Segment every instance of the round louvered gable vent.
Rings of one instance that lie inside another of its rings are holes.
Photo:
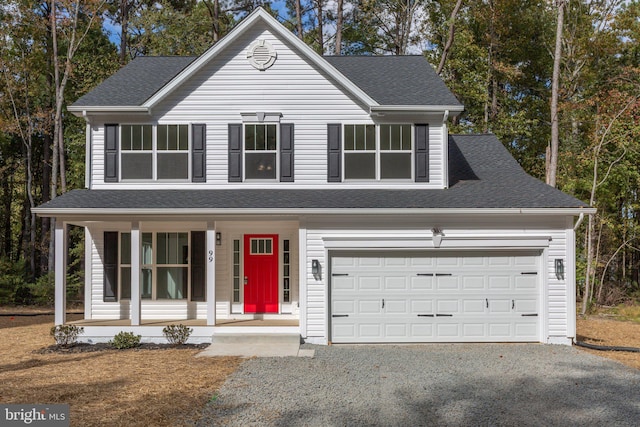
[[[251,44],[247,52],[247,58],[252,66],[257,69],[263,71],[272,66],[277,58],[277,53],[271,44],[265,40],[258,40]]]

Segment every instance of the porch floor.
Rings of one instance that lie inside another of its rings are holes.
[[[292,326],[299,326],[299,321],[296,319],[220,319],[216,321],[215,326],[231,326],[238,327],[242,326],[253,327]],[[186,326],[208,326],[205,319],[161,319],[163,320],[143,319],[140,326],[165,326],[175,324],[182,324]],[[81,319],[83,320],[72,321],[66,323],[81,326],[131,326],[131,319],[111,319],[107,320],[99,319]]]

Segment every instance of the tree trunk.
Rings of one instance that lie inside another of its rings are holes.
[[[130,0],[120,0],[120,19],[121,29],[120,52],[120,64],[125,65],[126,61],[128,42],[128,30],[129,12],[131,7]]]
[[[581,315],[585,315],[587,313],[591,296],[590,289],[593,259],[593,246],[592,239],[594,227],[593,221],[593,215],[588,215],[588,225],[585,234],[586,234],[585,238],[587,245],[587,257],[586,261],[585,282],[583,298],[581,311]]]
[[[449,51],[453,44],[455,33],[455,20],[458,12],[462,4],[462,0],[457,0],[449,19],[449,28],[448,37],[444,47],[440,61],[437,70],[437,74],[440,75],[444,67]]]
[[[301,1],[301,0],[295,0],[296,25],[297,31],[297,35],[300,40],[303,40],[302,14]]]
[[[317,8],[317,15],[318,25],[317,29],[318,35],[318,41],[319,45],[318,46],[319,54],[322,55],[324,54],[324,46],[323,23],[323,0],[316,0]]]
[[[562,42],[565,2],[565,0],[556,0],[557,8],[557,18],[555,48],[553,66],[551,100],[550,105],[551,123],[550,158],[548,164],[548,168],[546,172],[546,181],[549,186],[556,187],[556,179],[558,164],[559,140],[559,128],[558,107],[559,89],[560,67],[562,56]]]
[[[343,16],[343,0],[338,0],[337,5],[336,33],[335,38],[335,52],[334,50],[335,55],[341,55],[342,53],[341,44],[342,46],[342,38]],[[295,0],[298,2],[300,0]]]

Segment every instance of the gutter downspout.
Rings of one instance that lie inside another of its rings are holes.
[[[86,110],[83,110],[82,115],[85,120],[86,124],[85,137],[85,145],[86,143],[85,152],[86,159],[85,172],[85,188],[89,189],[91,185],[92,173],[92,132],[90,120]]]
[[[574,231],[576,231],[583,221],[584,219],[584,213],[580,213],[577,221],[574,226]]]

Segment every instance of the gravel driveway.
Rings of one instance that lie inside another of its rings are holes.
[[[390,346],[303,346],[315,349],[315,358],[261,358],[248,360],[227,381],[214,401],[208,404],[198,425],[265,426],[358,426],[480,425],[539,426],[545,425],[579,426],[640,426],[640,372],[603,358],[593,356],[570,347],[534,344],[469,344],[452,345]]]

